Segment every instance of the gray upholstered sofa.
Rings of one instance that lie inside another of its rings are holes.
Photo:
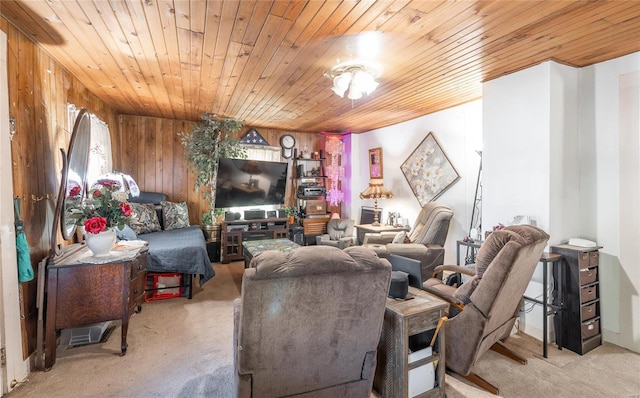
[[[276,251],[263,252],[252,259],[250,268],[245,269],[242,284],[241,297],[234,302],[234,361],[237,397],[331,397],[370,398],[376,364],[376,351],[380,337],[391,274],[391,267],[388,261],[377,257],[372,251],[358,246],[349,247],[343,250],[329,246],[311,246],[299,248],[287,255]]]
[[[205,236],[199,225],[188,225],[188,214],[186,223],[181,224],[181,228],[168,228],[162,209],[162,203],[167,201],[167,197],[164,193],[150,192],[141,192],[140,197],[130,198],[130,202],[136,204],[146,204],[153,207],[159,225],[150,232],[142,233],[130,238],[144,240],[149,243],[149,254],[147,262],[147,271],[158,273],[179,273],[183,275],[183,282],[187,290],[186,294],[190,299],[192,293],[191,284],[193,275],[199,275],[199,285],[201,286],[216,274],[208,257]],[[148,223],[153,225],[156,221]]]

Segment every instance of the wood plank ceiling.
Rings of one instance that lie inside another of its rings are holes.
[[[93,92],[120,113],[197,121],[203,111],[244,119],[250,126],[299,131],[368,131],[475,100],[481,97],[481,83],[550,59],[579,68],[640,50],[640,1],[598,1],[268,1],[92,0],[1,0],[0,14],[40,45]],[[383,71],[378,89],[369,96],[355,101],[338,97],[331,90],[332,83],[322,72],[347,56],[359,34],[375,30],[382,37],[378,59]]]

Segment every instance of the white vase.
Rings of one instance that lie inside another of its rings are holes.
[[[86,241],[87,245],[92,252],[94,256],[98,257],[107,256],[110,252],[114,245],[116,241],[116,232],[110,228],[97,234],[90,233],[86,233]]]

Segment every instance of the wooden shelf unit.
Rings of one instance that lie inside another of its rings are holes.
[[[599,267],[599,247],[589,248],[574,246],[564,244],[551,247],[552,252],[562,255],[564,264],[554,272],[564,272],[564,284],[561,297],[555,297],[555,304],[562,305],[562,346],[581,355],[586,353],[602,344],[600,300]]]

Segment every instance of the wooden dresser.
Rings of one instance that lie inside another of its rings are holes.
[[[108,257],[95,258],[84,244],[67,250],[65,254],[52,259],[47,266],[46,298],[45,369],[49,369],[55,364],[57,343],[57,337],[61,329],[80,327],[96,323],[120,319],[122,323],[121,346],[121,356],[126,353],[127,345],[126,340],[129,318],[133,312],[139,312],[144,299],[148,245],[138,240],[117,245]]]

